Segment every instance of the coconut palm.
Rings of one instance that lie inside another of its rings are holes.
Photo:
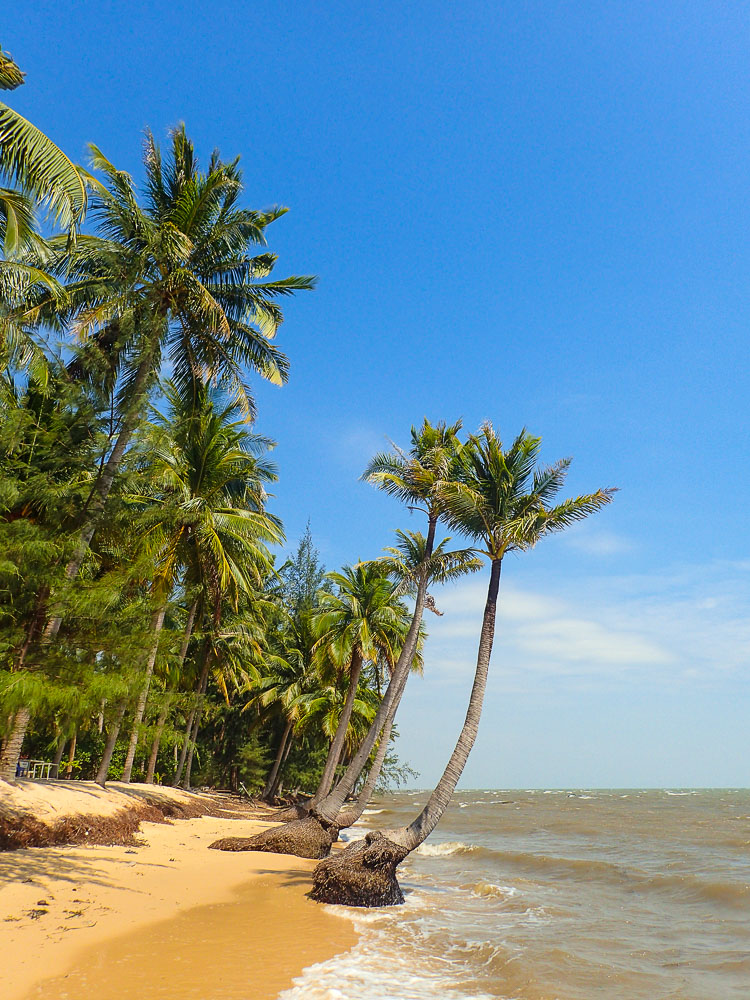
[[[87,174],[78,167],[41,131],[5,104],[0,103],[0,173],[38,202],[47,207],[55,220],[62,228],[72,233],[79,227],[85,214],[87,203]],[[24,75],[11,56],[0,48],[0,90],[13,90],[24,83]],[[17,220],[9,221],[12,229]],[[6,231],[6,253],[8,248]]]
[[[446,547],[451,537],[446,537],[434,547],[431,555],[427,557],[427,539],[419,532],[405,532],[397,530],[397,546],[386,548],[387,555],[376,561],[396,583],[397,591],[414,595],[418,589],[421,574],[426,573],[428,585],[443,584],[454,581],[466,574],[476,572],[481,569],[482,563],[471,547],[447,552]],[[404,689],[405,683],[398,690],[387,714],[375,756],[355,802],[338,813],[336,824],[340,830],[352,826],[361,817],[377,784],[385,759],[392,729]],[[441,615],[429,593],[424,605],[435,614]]]
[[[327,573],[327,579],[336,586],[336,593],[321,592],[318,607],[311,612],[312,623],[320,636],[314,650],[322,672],[332,666],[335,673],[345,676],[347,695],[338,717],[338,722],[313,804],[329,793],[343,751],[362,669],[367,660],[374,663],[382,657],[390,666],[394,665],[408,629],[410,618],[405,606],[394,594],[394,587],[381,567],[374,563],[361,563],[354,568],[345,567],[341,573]],[[344,685],[332,684],[331,689],[339,689]]]
[[[291,820],[287,828],[262,834],[241,842],[230,839],[223,842],[217,849],[265,850],[309,857],[323,857],[338,834],[337,818],[346,799],[352,792],[379,738],[387,717],[406,681],[417,651],[429,577],[425,571],[418,582],[412,619],[382,701],[368,732],[342,776],[327,795],[311,807],[295,807],[296,820],[289,812],[279,817]],[[394,451],[375,455],[362,477],[411,507],[423,510],[429,519],[425,550],[431,556],[439,513],[437,487],[453,475],[461,445],[458,438],[461,422],[450,425],[440,421],[434,426],[425,418],[420,428],[411,428],[411,448],[405,451],[394,446]]]
[[[430,560],[433,553],[436,527],[440,513],[437,488],[455,475],[458,457],[462,447],[458,437],[461,421],[449,425],[442,421],[433,425],[425,418],[420,428],[411,428],[411,446],[408,453],[394,446],[394,451],[375,455],[362,477],[405,503],[426,513],[428,521],[427,535],[421,544],[421,557],[414,562],[415,569],[407,588],[413,592],[415,601],[411,625],[392,673],[385,695],[369,731],[342,777],[325,799],[315,805],[315,816],[327,824],[335,823],[344,802],[351,793],[372,752],[389,715],[393,713],[409,674],[417,647],[430,577]],[[402,589],[407,585],[405,579],[400,585]]]
[[[144,418],[149,394],[165,358],[172,368],[172,378],[179,392],[187,397],[196,383],[207,381],[223,387],[249,415],[255,410],[245,373],[248,368],[277,385],[286,381],[288,365],[284,356],[271,342],[283,317],[276,298],[314,287],[312,277],[297,277],[268,281],[277,257],[270,253],[251,254],[250,248],[265,244],[265,229],[287,210],[279,207],[262,213],[239,207],[242,184],[238,162],[224,163],[214,153],[205,172],[200,171],[192,144],[181,127],[172,131],[170,156],[165,163],[150,132],[145,139],[146,204],[140,205],[132,179],[114,167],[96,147],[92,147],[92,166],[104,175],[105,183],[92,199],[92,213],[98,224],[98,236],[81,236],[72,249],[59,240],[50,242],[57,254],[59,271],[67,277],[65,310],[55,309],[48,318],[67,320],[92,354],[101,357],[108,371],[108,385],[116,386],[115,401],[119,417],[118,431],[81,519],[79,546],[66,568],[66,580],[75,578],[104,510],[115,475],[135,429]],[[44,634],[48,641],[60,630],[60,612],[54,611]]]
[[[442,484],[437,491],[441,512],[451,527],[469,536],[490,562],[490,577],[479,642],[475,676],[464,725],[442,777],[421,813],[409,826],[368,835],[335,858],[321,862],[314,874],[313,899],[364,906],[387,905],[404,902],[395,874],[398,864],[430,835],[446,809],[474,743],[478,728],[494,636],[496,609],[502,563],[507,553],[528,551],[544,536],[557,532],[586,517],[611,501],[614,491],[608,488],[551,505],[564,481],[571,460],[564,459],[547,468],[536,469],[541,440],[524,430],[506,451],[491,424],[487,423],[470,439],[460,455],[460,481]]]
[[[183,643],[186,647],[202,598],[212,613],[219,614],[223,597],[235,602],[237,593],[259,585],[272,560],[264,543],[279,543],[283,537],[279,520],[265,510],[265,484],[276,479],[275,468],[262,458],[262,451],[273,444],[268,439],[249,433],[244,421],[231,420],[235,407],[216,407],[217,399],[203,386],[197,386],[188,401],[180,396],[174,384],[168,383],[163,388],[172,410],[166,418],[159,415],[144,437],[146,490],[126,497],[131,504],[151,512],[151,529],[160,550],[153,586],[156,604],[152,626],[153,640],[138,701],[122,780],[129,782],[169,595],[185,573],[184,586],[193,593]]]

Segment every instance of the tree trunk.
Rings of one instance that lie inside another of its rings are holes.
[[[198,706],[201,702],[201,695],[206,686],[210,664],[210,646],[206,643],[204,649],[204,661],[201,675],[198,687],[198,699],[192,709],[188,718],[187,726],[179,763],[173,782],[173,787],[178,787],[180,784],[190,743],[190,739],[193,728],[194,721]]]
[[[97,527],[101,520],[112,485],[127,446],[141,418],[142,406],[153,367],[156,344],[152,341],[140,363],[134,379],[131,402],[127,409],[115,444],[84,508],[84,518],[75,551],[65,570],[65,580],[69,582],[76,577]],[[58,603],[45,628],[43,638],[47,643],[57,635],[63,621],[62,611]]]
[[[72,777],[75,754],[77,742],[77,729],[74,729],[70,744],[67,766],[65,772],[65,778],[68,779]]]
[[[59,773],[59,768],[64,752],[67,741],[62,735],[59,740],[53,761],[54,776],[57,777]]]
[[[170,705],[170,700],[165,693],[165,701],[160,712],[158,719],[149,759],[145,781],[149,784],[154,783],[154,777],[156,764],[160,747],[161,738],[168,714]]]
[[[357,822],[362,815],[371,797],[380,775],[387,752],[394,720],[401,699],[402,689],[382,730],[377,752],[369,772],[355,802],[351,807],[342,809],[337,818],[337,824],[339,830],[347,828]]]
[[[125,712],[127,702],[124,698],[118,708],[115,716],[112,721],[102,760],[96,775],[96,782],[104,789],[111,761]]]
[[[200,696],[199,703],[196,708],[195,719],[192,732],[190,735],[189,749],[182,786],[185,790],[190,790],[191,775],[191,771],[195,747],[200,723],[202,716],[204,695],[207,685],[205,681]]]
[[[155,768],[159,750],[161,737],[170,706],[170,698],[166,697],[164,706],[161,711],[157,722],[157,726],[147,770],[146,783],[153,783]],[[199,597],[196,597],[191,605],[178,657],[177,667],[181,670],[186,657],[199,603]]]
[[[326,797],[313,806],[315,815],[329,823],[335,822],[344,803],[353,790],[359,777],[369,758],[395,702],[397,705],[407,681],[418,642],[428,585],[427,575],[423,573],[418,585],[412,622],[383,699],[368,732],[343,775]],[[436,519],[430,518],[425,554],[427,560],[433,552]]]
[[[330,748],[322,776],[315,794],[310,804],[311,808],[319,801],[326,796],[332,787],[337,766],[345,747],[345,741],[356,697],[357,689],[363,664],[363,658],[360,650],[356,647],[352,654],[349,673],[349,682],[346,699],[340,716],[335,735]]]
[[[31,715],[30,711],[26,707],[22,707],[16,712],[11,730],[0,757],[0,778],[10,781],[15,779],[17,766]]]
[[[409,827],[377,832],[375,841],[369,833],[364,841],[354,842],[334,857],[323,860],[314,870],[311,897],[321,902],[371,907],[403,902],[403,897],[396,876],[397,867],[405,857],[426,839],[440,820],[449,802],[475,741],[480,719],[494,636],[497,599],[502,561],[496,558],[492,562],[488,592],[479,644],[474,682],[464,723],[455,748],[440,780],[423,810]]]
[[[151,680],[158,652],[160,634],[163,626],[165,616],[166,606],[164,605],[153,614],[151,625],[151,630],[153,634],[152,644],[146,665],[146,670],[143,686],[139,694],[130,741],[121,780],[126,783],[130,782],[135,755],[137,748],[141,724],[143,719]]]
[[[290,737],[293,725],[292,720],[288,720],[284,729],[273,766],[268,776],[267,781],[261,799],[267,801],[271,799],[273,790],[277,783],[282,762],[285,756],[286,747]]]
[[[331,843],[338,837],[338,816],[347,797],[351,793],[362,770],[366,764],[384,726],[395,700],[399,698],[407,681],[418,641],[428,584],[428,575],[424,570],[419,580],[412,622],[383,699],[367,734],[354,756],[345,773],[333,789],[318,804],[308,803],[309,815],[304,819],[294,819],[283,827],[262,832],[249,839],[226,838],[217,849],[228,850],[254,850],[288,854],[304,857],[325,857],[325,854],[309,854],[314,838],[310,830],[310,823],[318,826],[317,834],[322,850],[326,842]],[[437,518],[430,516],[424,559],[428,559],[432,555]],[[231,847],[235,839],[244,846]]]

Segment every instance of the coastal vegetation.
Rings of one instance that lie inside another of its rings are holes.
[[[315,287],[313,276],[272,277],[278,258],[267,247],[268,230],[287,210],[246,208],[240,159],[223,160],[215,151],[203,166],[183,125],[170,131],[167,152],[146,132],[140,184],[92,145],[87,169],[75,165],[36,128],[0,103],[0,238],[0,699],[0,779],[13,780],[23,756],[51,760],[67,778],[224,787],[284,805],[280,824],[253,837],[218,840],[215,849],[271,851],[324,860],[314,875],[313,898],[366,906],[399,902],[396,866],[432,832],[445,810],[476,738],[490,663],[502,560],[600,509],[613,495],[606,489],[558,502],[570,461],[539,465],[540,439],[523,430],[506,448],[491,423],[465,435],[460,422],[428,421],[412,428],[410,445],[374,456],[362,478],[425,516],[424,532],[399,530],[384,554],[327,572],[308,527],[294,553],[284,558],[284,527],[273,511],[274,442],[260,432],[251,380],[285,384],[290,364],[274,340],[284,319],[279,300]],[[443,776],[420,815],[406,828],[377,832],[328,858],[339,831],[359,820],[373,791],[410,773],[394,752],[397,711],[410,675],[430,666],[424,612],[441,613],[429,588],[479,570],[489,563],[488,590],[466,720]],[[19,87],[24,76],[6,53],[0,53],[0,89]]]

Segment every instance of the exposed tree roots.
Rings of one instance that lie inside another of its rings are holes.
[[[209,845],[211,849],[230,851],[258,851],[291,855],[302,858],[319,859],[327,857],[333,843],[338,839],[338,827],[330,825],[325,826],[313,817],[305,817],[264,831],[250,838],[224,838]]]
[[[303,819],[309,814],[309,809],[308,804],[304,803],[296,803],[274,812],[273,817],[274,820],[283,823]]]
[[[386,838],[378,830],[367,834],[363,841],[357,841],[323,860],[315,869],[310,897],[319,902],[362,907],[379,907],[402,904],[404,897],[396,877],[397,867],[410,852]]]

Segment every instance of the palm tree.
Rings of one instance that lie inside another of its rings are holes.
[[[426,839],[438,823],[449,802],[474,743],[478,728],[494,636],[496,609],[502,563],[507,553],[529,551],[543,536],[557,532],[582,519],[611,501],[614,491],[608,488],[551,505],[563,484],[571,460],[564,459],[547,468],[536,469],[541,440],[524,430],[506,451],[491,424],[485,422],[478,435],[472,435],[460,456],[461,481],[442,484],[437,491],[442,512],[450,526],[472,538],[490,562],[490,577],[478,649],[475,676],[464,725],[442,777],[420,815],[407,827],[371,834],[342,853],[321,863],[315,871],[312,895],[316,900],[364,906],[389,905],[404,901],[394,872],[403,859]]]
[[[412,618],[383,699],[368,732],[342,776],[329,793],[311,809],[299,807],[278,817],[291,820],[283,830],[269,831],[247,840],[228,839],[219,843],[217,849],[238,850],[263,850],[309,857],[323,857],[338,834],[337,818],[346,799],[351,793],[371,754],[411,669],[418,646],[429,575],[424,571],[418,581]],[[449,425],[440,421],[434,426],[425,418],[420,428],[411,428],[411,446],[408,452],[394,446],[394,451],[375,455],[362,477],[409,506],[427,513],[428,525],[425,552],[428,558],[432,553],[439,512],[437,487],[452,477],[461,448],[458,434],[462,422]]]
[[[223,597],[234,601],[239,590],[250,590],[270,568],[271,557],[264,543],[279,543],[283,537],[279,520],[265,510],[265,484],[276,479],[275,469],[260,456],[273,442],[248,432],[245,420],[231,421],[235,406],[216,407],[217,400],[204,386],[197,386],[189,401],[181,397],[173,384],[167,382],[163,388],[172,410],[167,418],[159,416],[144,438],[146,489],[127,498],[133,505],[152,510],[152,530],[162,548],[152,589],[157,596],[152,628],[153,642],[146,665],[144,682],[139,698],[122,780],[129,782],[169,594],[186,571],[185,587],[193,593],[183,643],[186,651],[202,595],[215,616],[219,614]]]
[[[92,165],[104,174],[105,183],[94,190],[93,207],[99,234],[79,236],[74,245],[60,237],[49,242],[58,273],[66,280],[64,308],[51,290],[44,300],[35,295],[29,314],[35,323],[71,324],[84,345],[80,355],[71,365],[71,372],[81,378],[104,368],[107,374],[96,381],[112,395],[118,423],[109,451],[79,516],[77,542],[63,574],[67,586],[77,576],[96,529],[100,525],[112,484],[133,434],[146,413],[149,394],[166,355],[178,390],[187,397],[195,384],[204,381],[224,387],[248,414],[255,408],[245,375],[247,368],[280,385],[287,379],[287,359],[271,342],[284,316],[275,299],[315,285],[310,276],[267,281],[277,258],[269,252],[252,253],[252,248],[265,245],[265,229],[287,210],[279,207],[263,212],[240,208],[241,174],[236,160],[226,164],[214,153],[206,172],[201,171],[183,127],[173,130],[171,152],[166,163],[150,133],[145,141],[146,205],[140,205],[132,179],[112,165],[97,148],[92,147]],[[34,652],[38,659],[60,629],[63,613],[60,589],[52,596],[48,620]],[[22,740],[25,721],[15,735]]]
[[[98,222],[99,236],[81,236],[72,249],[59,240],[50,242],[58,255],[60,273],[67,275],[66,307],[61,314],[92,352],[99,352],[108,365],[110,383],[119,387],[115,398],[121,423],[81,519],[78,548],[65,569],[68,581],[76,576],[105,507],[113,480],[135,429],[143,419],[150,390],[166,355],[177,390],[187,398],[196,383],[207,382],[222,386],[249,415],[255,409],[244,371],[249,368],[277,385],[286,381],[288,365],[284,356],[271,342],[283,317],[275,299],[315,285],[311,277],[292,277],[275,281],[265,280],[275,266],[275,254],[251,254],[250,247],[265,244],[265,229],[287,211],[281,207],[258,213],[238,206],[243,184],[237,162],[223,163],[214,153],[206,172],[200,172],[192,144],[181,127],[172,131],[170,160],[163,164],[159,148],[149,132],[145,139],[146,207],[140,206],[131,177],[116,168],[92,145],[92,165],[104,174],[105,184],[92,198],[92,212]],[[62,618],[54,610],[44,634],[47,641],[56,635]],[[48,318],[60,315],[59,307]]]
[[[405,532],[397,530],[397,546],[386,548],[387,555],[377,561],[396,582],[398,592],[415,594],[419,585],[420,573],[426,573],[428,585],[444,584],[481,569],[482,563],[471,547],[447,552],[446,547],[451,537],[446,537],[434,547],[430,557],[426,557],[427,539],[419,532]],[[336,821],[339,830],[352,826],[362,815],[376,786],[386,756],[393,725],[405,686],[405,682],[399,688],[387,714],[375,756],[355,802],[339,812]],[[434,600],[428,593],[424,605],[435,614],[442,615],[435,605]]]
[[[69,233],[75,233],[82,221],[87,208],[87,186],[90,181],[85,172],[78,167],[41,131],[5,104],[0,103],[0,173],[9,179],[39,203],[46,205],[56,222]],[[0,48],[0,90],[13,90],[24,83],[24,75],[11,56]],[[8,249],[6,232],[6,253]]]
[[[403,644],[410,621],[406,608],[394,595],[394,587],[381,567],[375,563],[361,563],[353,568],[347,567],[340,573],[327,573],[327,579],[337,586],[337,592],[320,594],[318,607],[312,612],[312,621],[320,636],[315,647],[321,668],[332,665],[337,673],[343,667],[347,694],[318,787],[312,801],[313,805],[329,792],[342,754],[363,665],[368,661],[375,663],[381,656],[392,668],[397,658],[397,652]]]

